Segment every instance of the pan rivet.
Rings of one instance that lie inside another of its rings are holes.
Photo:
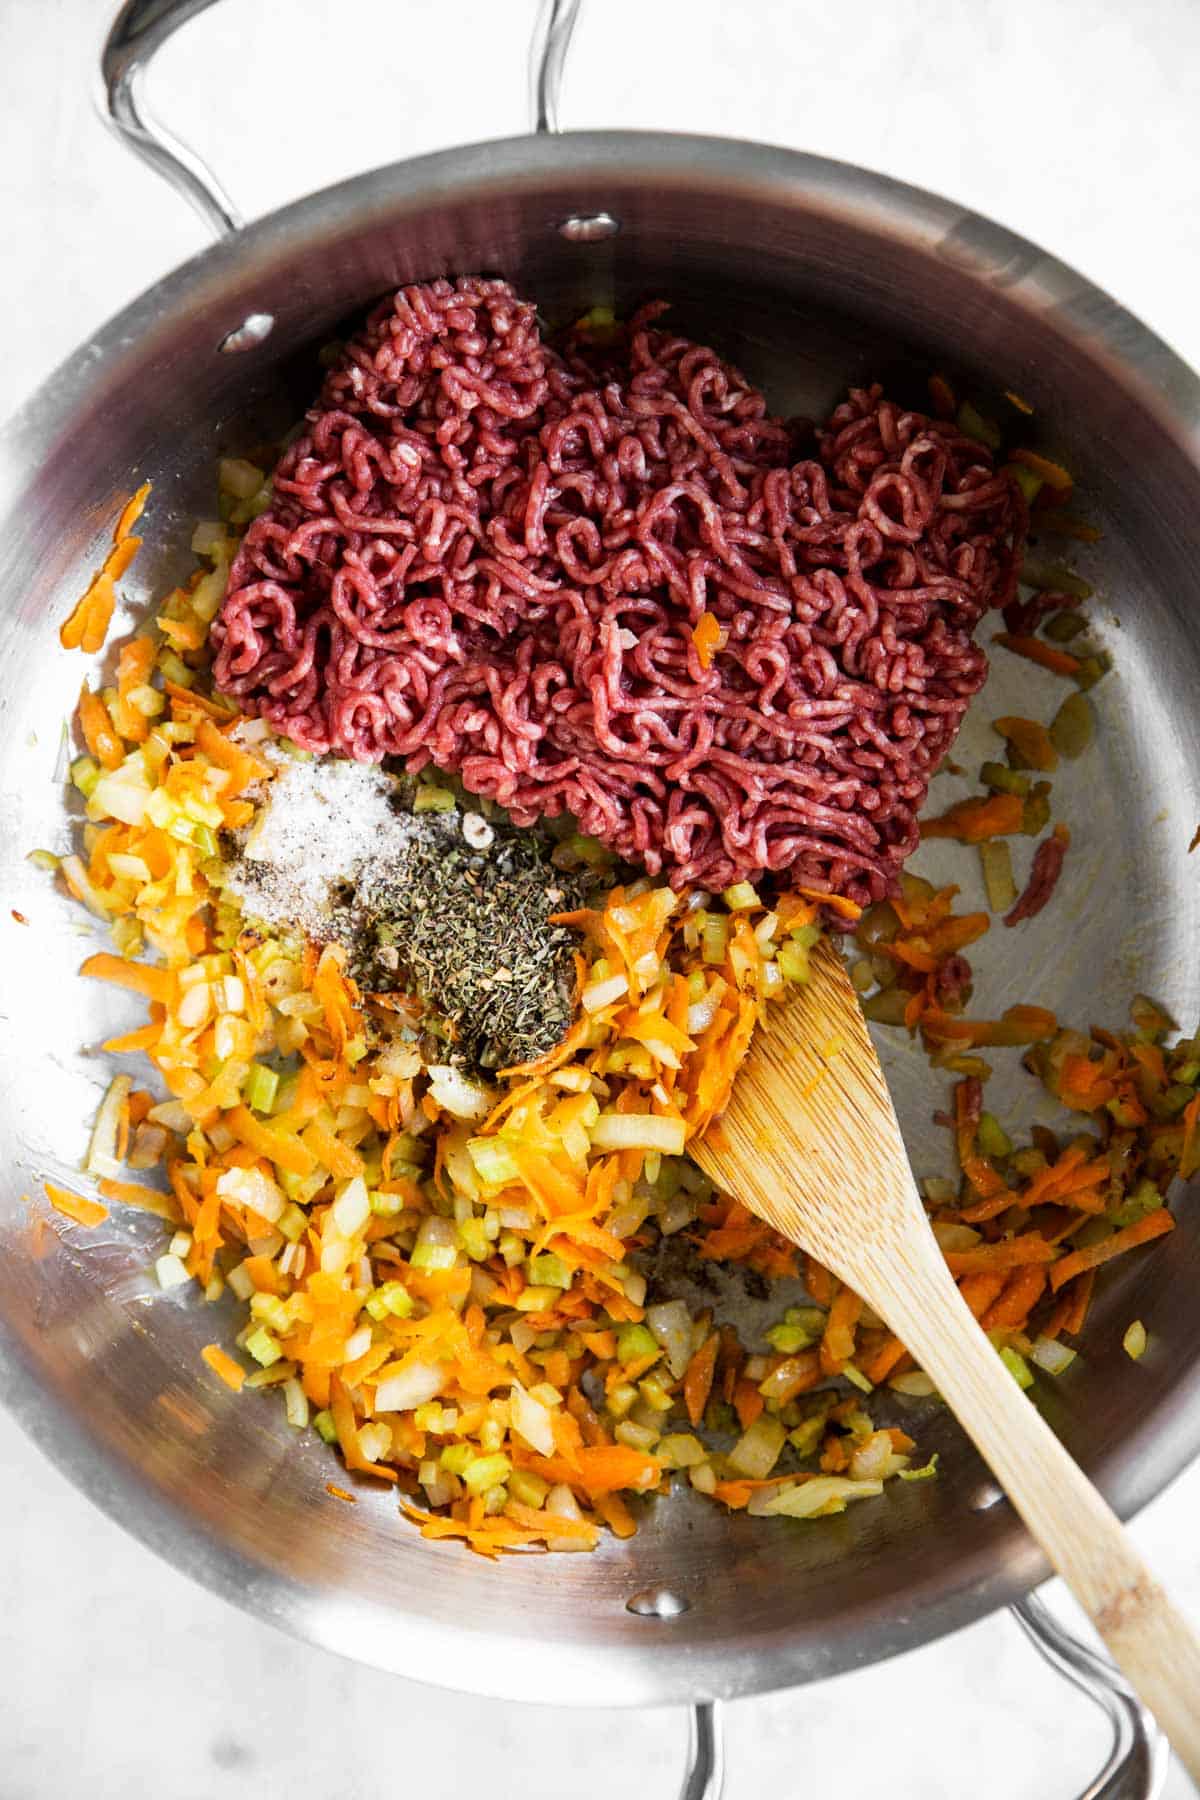
[[[615,236],[621,228],[619,221],[611,214],[602,211],[591,215],[573,215],[562,221],[558,227],[559,234],[568,241],[574,243],[590,243],[604,240]]]
[[[978,1512],[983,1512],[991,1509],[1006,1498],[999,1487],[992,1483],[984,1483],[972,1496],[968,1503],[971,1510]]]
[[[245,352],[264,342],[274,328],[274,315],[255,312],[248,315],[240,326],[226,335],[218,345],[219,352],[226,354]]]
[[[626,1609],[635,1615],[667,1620],[678,1617],[689,1610],[690,1604],[686,1599],[666,1589],[648,1588],[633,1595],[626,1603]]]

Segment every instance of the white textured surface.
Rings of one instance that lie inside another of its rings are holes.
[[[885,0],[823,6],[812,0],[592,0],[566,85],[565,123],[701,129],[773,140],[868,164],[944,191],[1049,245],[1140,313],[1190,360],[1200,365],[1200,211],[1194,205],[1200,134],[1193,89],[1200,48],[1200,8],[1191,0],[1099,7],[1082,0],[933,0],[909,9]],[[52,1800],[77,1789],[103,1800],[154,1792],[164,1800],[423,1796],[438,1800],[477,1790],[529,1799],[674,1794],[685,1740],[682,1716],[552,1713],[461,1700],[345,1664],[285,1639],[213,1599],[149,1556],[74,1493],[0,1416],[0,1800]],[[194,24],[164,57],[153,88],[161,112],[208,154],[249,214],[377,162],[461,140],[524,128],[524,43],[532,0],[232,0]],[[204,241],[189,211],[106,137],[88,106],[95,46],[110,8],[105,0],[0,0],[0,209],[5,239],[0,415],[13,408],[92,327]],[[1102,1754],[1090,1709],[1041,1667],[1010,1621],[997,1618],[932,1648],[835,1683],[731,1708],[729,1795],[876,1790],[928,1800],[1067,1800]],[[1199,1468],[1144,1513],[1135,1534],[1190,1614],[1200,1619]],[[1189,1791],[1174,1771],[1170,1800]]]

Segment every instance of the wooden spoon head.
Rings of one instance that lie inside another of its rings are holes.
[[[823,938],[813,950],[811,980],[770,1013],[768,1026],[758,1029],[723,1117],[689,1152],[714,1182],[855,1287],[862,1281],[864,1256],[895,1248],[916,1230],[929,1233],[889,1093],[859,1002],[838,950]]]

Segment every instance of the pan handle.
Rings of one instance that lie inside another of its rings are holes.
[[[207,9],[215,0],[125,0],[107,33],[101,50],[99,103],[102,116],[126,146],[186,197],[218,238],[235,233],[245,221],[213,171],[200,156],[160,124],[146,105],[143,91],[145,77],[155,54],[177,29]]]
[[[1159,1800],[1170,1765],[1170,1747],[1156,1723],[1113,1664],[1070,1635],[1036,1594],[1031,1594],[1012,1608],[1015,1618],[1046,1662],[1103,1710],[1112,1728],[1112,1744],[1105,1765],[1080,1793],[1077,1800]],[[723,1725],[718,1703],[701,1703],[692,1712],[688,1765],[679,1800],[721,1800],[724,1782]]]
[[[218,238],[236,233],[245,220],[206,161],[161,124],[147,104],[144,91],[146,77],[155,54],[181,27],[214,4],[216,0],[125,0],[108,30],[101,49],[99,105],[103,119],[127,147],[187,199]],[[533,129],[540,134],[558,132],[558,106],[565,61],[582,0],[542,0],[529,47],[530,107]]]

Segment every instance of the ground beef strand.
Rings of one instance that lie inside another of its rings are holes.
[[[877,388],[851,391],[799,461],[791,435],[742,376],[711,350],[661,327],[662,304],[645,307],[613,345],[574,340],[561,353],[543,342],[533,307],[502,282],[472,278],[407,288],[379,306],[329,371],[318,402],[274,473],[274,503],[247,530],[214,633],[217,684],[305,748],[457,771],[470,791],[499,800],[518,824],[570,811],[585,832],[675,884],[717,889],[764,874],[866,903],[884,896],[917,840],[916,813],[987,667],[971,632],[985,609],[1012,602],[1023,503],[982,446],[952,425],[891,404]],[[692,634],[707,612],[721,635],[709,667]]]

